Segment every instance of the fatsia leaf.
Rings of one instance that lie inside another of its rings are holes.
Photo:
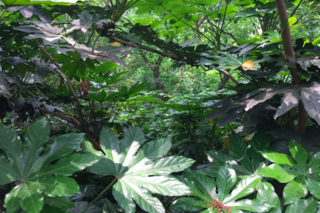
[[[2,156],[0,159],[0,167],[3,171],[0,176],[0,184],[5,184],[14,181],[19,184],[5,196],[5,204],[8,212],[16,212],[20,207],[25,211],[35,213],[40,212],[44,204],[44,194],[52,197],[57,196],[69,196],[80,191],[77,184],[73,179],[65,177],[98,161],[97,157],[93,155],[75,154],[75,155],[70,154],[84,141],[84,134],[68,134],[57,137],[50,141],[49,138],[50,129],[48,119],[42,118],[30,127],[25,135],[25,143],[19,140],[16,133],[11,129],[0,124],[0,134],[2,138],[0,146],[8,159]],[[43,147],[49,140],[50,142],[43,153]]]
[[[80,19],[74,20],[71,23],[76,26],[74,26],[66,31],[69,33],[77,29],[81,29],[82,32],[86,33],[88,29],[92,26],[92,24],[99,21],[99,16],[100,15],[96,14],[91,15],[88,11],[84,11],[80,14],[82,15],[78,15]]]
[[[62,28],[50,25],[49,23],[46,23],[38,21],[27,21],[24,23],[28,24],[32,24],[30,25],[24,25],[18,26],[14,28],[16,30],[28,33],[32,33],[25,37],[23,38],[27,39],[44,38],[44,44],[47,45],[51,45],[55,43],[63,37],[63,36],[59,34],[62,32]]]
[[[101,175],[113,175],[118,181],[113,187],[112,192],[119,205],[127,212],[135,212],[135,205],[134,201],[144,210],[151,213],[164,212],[164,208],[158,198],[152,196],[151,193],[161,194],[168,196],[178,196],[190,193],[189,188],[179,179],[168,176],[170,173],[180,171],[191,166],[194,161],[184,157],[174,156],[160,158],[167,153],[171,146],[170,140],[160,139],[145,143],[143,132],[137,127],[129,127],[125,132],[123,138],[120,143],[114,132],[110,129],[104,128],[100,135],[101,148],[105,151],[106,155],[102,156],[99,152],[95,151],[91,143],[86,143],[86,150],[98,155],[100,159],[99,162],[90,167],[90,172]]]
[[[294,165],[294,163],[290,157],[284,154],[279,153],[275,151],[261,151],[261,154],[267,159],[275,163],[283,165],[292,166]]]
[[[298,177],[298,178],[288,183],[285,187],[283,191],[283,196],[285,200],[285,204],[289,204],[299,200],[301,198],[306,196],[308,192],[305,181],[305,177],[301,176]]]
[[[228,162],[235,170],[238,176],[242,176],[251,175],[257,174],[258,170],[265,165],[264,159],[262,155],[258,152],[265,149],[270,146],[270,139],[266,134],[257,132],[250,142],[246,142],[242,137],[236,134],[231,134],[229,142],[229,150],[230,156],[216,151],[211,151],[207,152],[208,156],[208,160],[213,163],[214,166],[222,166]],[[208,170],[209,171],[201,171],[201,173],[211,176],[209,173],[216,174],[216,171],[212,171]],[[213,176],[216,177],[216,175]]]
[[[281,211],[281,207],[279,198],[276,193],[275,194],[274,188],[271,183],[265,182],[264,182],[258,191],[257,198],[258,200],[262,200],[266,203],[271,206],[275,209],[280,209]]]
[[[192,211],[190,212],[198,211],[202,209],[207,208],[207,205],[201,200],[197,198],[187,197],[182,197],[184,198],[180,198],[175,201],[174,202],[170,207],[170,209],[174,209],[180,211]]]
[[[195,209],[208,208],[204,212],[217,212],[213,210],[223,211],[240,212],[243,210],[249,210],[255,212],[263,212],[268,210],[273,207],[277,207],[280,205],[279,198],[276,202],[276,195],[273,190],[273,187],[269,185],[264,185],[265,187],[260,189],[259,193],[261,193],[260,197],[263,197],[266,193],[270,193],[273,196],[269,199],[273,204],[267,204],[266,197],[264,200],[260,199],[251,200],[247,199],[240,199],[254,192],[257,185],[262,179],[260,176],[250,176],[244,178],[237,183],[237,179],[235,171],[228,163],[219,169],[216,180],[210,178],[198,172],[190,170],[191,169],[186,170],[186,174],[187,180],[183,181],[191,188],[191,195],[196,196],[202,200],[202,203],[200,200],[192,198],[180,198],[169,208],[184,211],[190,211],[190,209]]]
[[[286,209],[285,213],[316,213],[317,207],[317,200],[312,197],[308,198],[310,199],[301,199],[297,201],[291,205]]]
[[[320,198],[320,182],[318,181],[316,181],[312,179],[307,179],[306,182],[307,189],[309,190],[312,195],[318,199]]]
[[[285,186],[283,194],[285,200],[285,204],[289,204],[295,202],[294,206],[299,204],[299,199],[306,196],[309,190],[311,194],[314,194],[314,196],[318,197],[319,183],[318,184],[320,171],[319,167],[320,157],[320,153],[314,153],[307,165],[307,161],[309,157],[307,153],[303,147],[294,141],[292,139],[289,144],[289,149],[294,159],[294,161],[289,157],[287,155],[276,153],[273,151],[265,151],[261,152],[266,158],[276,163],[260,169],[259,174],[263,175],[263,176],[277,179],[280,182],[285,183],[290,182]]]
[[[280,182],[282,183],[286,183],[291,181],[297,176],[295,175],[291,175],[287,173],[287,172],[284,168],[277,164],[272,164],[272,165],[265,167],[261,169],[260,168],[259,174],[264,176],[266,177],[270,177],[276,179]]]

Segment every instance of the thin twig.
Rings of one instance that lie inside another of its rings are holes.
[[[301,0],[297,6],[291,14],[290,17],[292,17],[296,12],[299,7],[303,1],[304,0]]]
[[[82,127],[83,121],[83,117],[81,109],[80,110],[81,105],[71,85],[67,80],[66,83],[72,95],[76,102],[77,106],[79,109],[78,108],[79,120]],[[40,49],[49,59],[59,70],[61,70],[61,66],[56,62],[55,62],[53,58],[40,44],[38,40],[37,39],[37,44]]]
[[[221,37],[222,32],[224,24],[226,18],[226,14],[228,6],[228,1],[226,1],[226,6],[224,16],[222,21],[222,25],[221,25],[219,37]]]
[[[254,23],[252,19],[251,20],[251,16],[250,19],[258,35],[259,35],[259,32]]]

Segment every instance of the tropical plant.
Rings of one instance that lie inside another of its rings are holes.
[[[99,175],[111,175],[115,178],[110,184],[100,195],[106,191],[109,187],[113,185],[112,193],[114,197],[125,212],[135,212],[136,207],[134,201],[144,210],[151,213],[161,212],[165,212],[164,208],[159,200],[149,193],[171,196],[181,196],[190,192],[187,186],[173,176],[167,176],[172,173],[181,171],[191,166],[194,161],[185,157],[175,156],[161,157],[167,153],[171,146],[170,140],[160,139],[145,143],[144,136],[142,130],[137,127],[130,127],[125,132],[123,138],[120,143],[116,135],[112,130],[104,128],[100,135],[100,141],[102,148],[106,154],[104,155],[100,152],[96,151],[91,143],[86,143],[86,150],[100,157],[100,160],[89,168],[90,172]]]
[[[288,183],[284,188],[283,193],[283,197],[285,201],[285,204],[290,204],[294,203],[292,207],[289,207],[289,209],[302,208],[303,205],[306,209],[309,205],[314,206],[309,203],[308,205],[302,203],[304,202],[298,202],[301,198],[306,197],[309,191],[315,198],[319,199],[320,180],[319,175],[319,166],[320,154],[319,152],[308,155],[304,148],[293,140],[291,140],[289,144],[289,149],[292,156],[293,157],[273,151],[262,151],[261,154],[267,159],[274,163],[264,168],[260,169],[259,174],[264,175],[262,176],[273,178],[277,180],[282,183]],[[313,202],[314,198],[310,198],[311,200],[305,202]],[[315,211],[310,209],[310,213]],[[316,206],[311,208],[316,209]]]
[[[72,201],[67,197],[79,192],[79,185],[71,178],[66,178],[75,172],[84,168],[90,166],[98,161],[96,156],[88,154],[73,153],[80,145],[84,140],[84,135],[75,133],[63,135],[55,138],[49,138],[50,129],[49,120],[42,118],[31,126],[26,132],[23,143],[17,134],[10,128],[0,124],[0,133],[2,136],[0,147],[2,151],[0,167],[2,171],[0,177],[0,183],[3,185],[15,181],[16,185],[6,196],[5,201],[7,212],[15,212],[21,208],[25,211],[30,212],[40,212],[45,204],[52,204],[55,208],[58,204],[54,202],[61,200]]]
[[[207,212],[221,211],[316,212],[318,199],[317,154],[320,150],[318,136],[320,120],[319,93],[319,1],[291,0],[248,0],[244,1],[198,0],[122,0],[98,1],[50,0],[40,1],[2,0],[0,4],[0,104],[1,134],[6,142],[0,141],[1,168],[10,169],[0,176],[0,210],[10,212],[16,211],[43,212],[99,212],[103,211],[116,212],[122,209],[126,212],[202,211]],[[54,167],[69,165],[73,157],[82,165],[57,174],[51,171]],[[49,154],[58,144],[66,144],[66,154]],[[69,183],[73,190],[59,192],[62,181]],[[44,181],[57,181],[57,186],[43,185]],[[82,140],[86,140],[83,150],[77,149]],[[36,147],[34,154],[30,155],[32,147]],[[248,140],[242,139],[249,135],[254,136]],[[84,163],[82,159],[93,159]],[[191,170],[182,171],[192,165]],[[90,169],[81,169],[90,165]],[[36,200],[33,206],[30,200]]]

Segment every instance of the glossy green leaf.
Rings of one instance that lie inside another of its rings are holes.
[[[236,202],[232,202],[227,204],[228,207],[231,207],[231,212],[235,212],[232,210],[236,210],[235,211],[239,209],[254,212],[266,212],[269,208],[270,210],[270,205],[266,203],[265,203],[261,200],[254,200],[244,199]]]
[[[301,199],[297,201],[288,207],[285,212],[288,213],[315,213],[317,209],[317,200],[316,200],[312,197],[308,198],[310,199]]]
[[[79,191],[78,184],[72,179],[60,175],[70,175],[77,171],[93,164],[98,160],[96,156],[90,155],[81,155],[77,154],[73,156],[71,153],[83,142],[83,134],[66,134],[49,140],[49,136],[50,130],[48,119],[42,118],[36,122],[30,127],[25,135],[25,143],[19,140],[16,133],[9,128],[0,124],[0,133],[4,136],[4,140],[0,143],[0,147],[11,161],[9,162],[2,156],[0,160],[2,164],[0,168],[6,171],[5,175],[0,176],[1,178],[0,183],[3,184],[16,180],[17,186],[6,195],[5,204],[8,212],[15,212],[21,207],[24,211],[35,213],[40,212],[44,204],[44,194],[51,196],[69,196]],[[43,153],[43,147],[50,140],[50,143]]]
[[[184,198],[180,198],[175,201],[174,202],[170,207],[170,209],[174,209],[180,211],[189,211],[193,212],[194,211],[198,211],[204,208],[207,208],[207,205],[201,200],[197,198],[187,197],[182,197]]]
[[[292,140],[291,140],[289,144],[289,149],[293,157],[297,163],[298,164],[305,165],[308,159],[308,155],[306,151],[301,145],[296,142]]]
[[[232,164],[230,165],[237,164],[237,163],[233,158],[228,155],[225,154],[217,151],[207,151],[206,153],[208,157],[208,160],[216,166],[222,166],[227,163]]]
[[[275,209],[277,209],[281,211],[281,207],[279,198],[277,194],[275,193],[274,188],[270,183],[266,182],[264,182],[258,191],[257,198],[257,200],[261,200],[265,202],[266,204],[271,206]]]
[[[257,184],[261,181],[261,177],[257,176],[249,176],[239,181],[229,196],[225,198],[224,203],[226,203],[227,206],[228,204],[228,203],[236,200],[240,198],[248,195],[255,191],[255,188]]]
[[[239,135],[234,133],[232,134],[231,134],[229,142],[229,150],[230,156],[234,159],[238,161],[244,158],[246,154],[248,145],[247,142]]]
[[[237,182],[237,177],[235,172],[234,169],[229,168],[229,167],[226,163],[226,165],[220,168],[217,175],[216,179],[218,190],[218,200],[223,201],[229,194],[229,192]]]
[[[320,163],[320,152],[319,152],[315,154],[311,157],[311,158],[308,164],[307,165],[307,176],[311,178],[315,178],[315,179],[319,177],[320,171],[319,165]]]
[[[195,171],[189,169],[185,171],[188,180],[192,181],[196,188],[200,190],[201,191],[195,190],[193,190],[192,193],[207,202],[211,202],[211,197],[217,200],[218,196],[216,193],[216,183],[210,178]]]
[[[301,198],[306,196],[308,192],[307,187],[305,181],[305,177],[301,176],[299,176],[299,177],[292,181],[288,183],[285,187],[283,191],[283,196],[285,200],[285,204],[289,204],[297,201]]]
[[[250,141],[250,143],[255,150],[255,151],[259,152],[258,151],[268,150],[270,146],[270,136],[265,133],[260,132],[256,133]]]
[[[67,208],[72,208],[74,207],[74,203],[72,201],[70,197],[62,197],[60,196],[56,197],[44,196],[44,204],[46,204],[50,206],[64,209]]]
[[[267,177],[273,178],[277,180],[282,183],[286,183],[292,181],[296,176],[297,175],[292,175],[288,174],[286,170],[284,168],[277,164],[272,164],[272,165],[265,167],[261,169],[260,168],[259,174],[264,176]]]
[[[320,199],[320,182],[318,181],[316,181],[312,179],[307,179],[306,182],[307,189],[309,190],[312,195],[318,199]]]
[[[283,165],[291,166],[295,165],[294,164],[291,158],[290,159],[287,155],[279,153],[275,151],[261,151],[261,154],[267,159],[275,163]]]
[[[167,153],[171,146],[170,140],[161,139],[149,142],[144,144],[145,141],[143,133],[138,127],[129,127],[125,132],[123,138],[120,143],[114,132],[106,128],[103,129],[100,135],[100,142],[102,147],[106,154],[105,156],[94,150],[92,144],[87,141],[85,149],[93,154],[97,154],[100,159],[99,162],[90,167],[90,172],[102,175],[110,175],[115,176],[118,180],[114,186],[112,192],[119,205],[127,212],[135,212],[135,205],[134,201],[144,210],[151,213],[156,212],[164,212],[164,208],[158,198],[152,196],[151,193],[160,194],[168,196],[179,196],[190,193],[190,189],[181,180],[167,176],[171,173],[180,171],[191,166],[194,161],[184,157],[174,156],[160,158]]]
[[[200,198],[203,202],[197,202],[189,204],[185,201],[190,201],[190,199],[178,199],[176,203],[170,206],[170,208],[182,211],[182,210],[187,211],[185,210],[208,207],[204,212],[215,212],[213,208],[218,208],[217,203],[229,208],[233,212],[241,212],[241,210],[248,210],[256,212],[261,212],[266,211],[273,207],[279,207],[276,205],[280,205],[279,198],[277,203],[277,197],[273,190],[272,186],[265,185],[266,189],[262,188],[260,197],[264,196],[264,194],[270,193],[269,200],[273,203],[268,205],[266,200],[259,199],[251,200],[241,200],[241,198],[253,193],[260,182],[262,178],[259,176],[249,176],[244,178],[237,183],[237,179],[235,171],[230,165],[226,164],[219,169],[216,181],[198,172],[189,169],[185,171],[187,179],[184,180],[180,178],[180,180],[186,183],[190,187],[192,195]]]

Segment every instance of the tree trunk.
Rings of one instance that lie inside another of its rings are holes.
[[[284,28],[282,34],[284,50],[285,50],[285,60],[289,62],[294,66],[289,68],[293,81],[294,84],[299,84],[300,82],[300,78],[296,73],[296,68],[295,53],[294,53],[292,41],[290,31],[289,24],[287,23]],[[306,123],[306,111],[302,102],[300,100],[298,108],[298,124],[297,131],[301,134],[305,133]],[[279,17],[281,24],[288,21],[288,17],[287,15],[286,8],[284,0],[275,0],[277,6]]]

